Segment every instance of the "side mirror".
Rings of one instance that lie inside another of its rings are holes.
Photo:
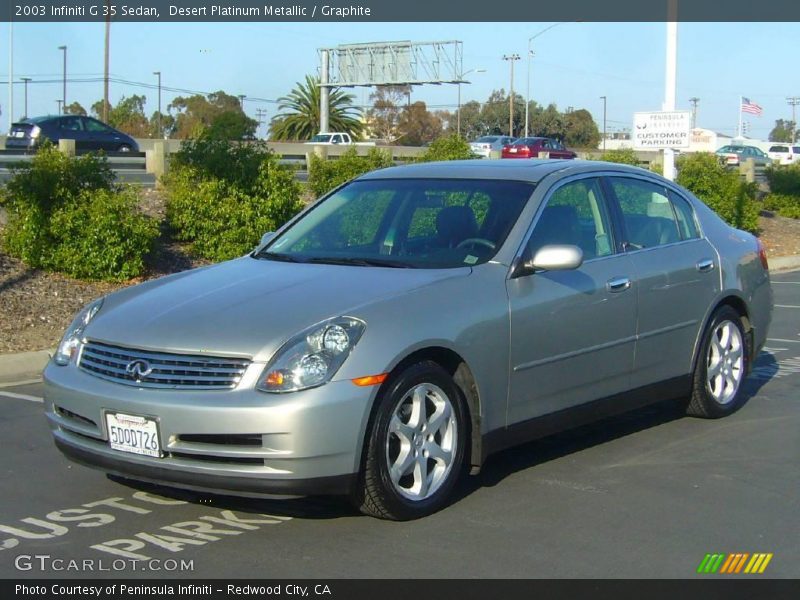
[[[583,262],[583,252],[578,246],[570,245],[545,245],[537,251],[532,260],[526,263],[525,266],[537,271],[540,270],[552,271],[565,270],[573,270],[579,268]]]

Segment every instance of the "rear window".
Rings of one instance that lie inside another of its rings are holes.
[[[498,136],[484,136],[477,139],[476,142],[481,143],[493,143],[498,140]]]
[[[792,147],[792,152],[795,154],[800,154],[800,146],[796,146]]]
[[[769,150],[769,152],[775,152],[788,153],[790,149],[786,146],[772,146]]]

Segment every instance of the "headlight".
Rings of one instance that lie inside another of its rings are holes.
[[[82,341],[82,338],[85,328],[101,308],[103,303],[103,297],[84,307],[76,316],[63,337],[54,356],[54,362],[58,365],[63,366],[69,364],[70,360],[76,355]]]
[[[41,134],[41,130],[38,126],[34,126],[31,131],[30,136],[33,139],[37,139],[40,135]]]
[[[351,317],[339,317],[316,325],[299,334],[284,344],[267,365],[256,388],[266,392],[286,392],[302,390],[328,383],[342,365],[364,332],[365,322]]]

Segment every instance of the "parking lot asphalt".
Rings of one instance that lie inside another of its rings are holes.
[[[383,522],[359,515],[341,499],[256,500],[205,496],[113,481],[101,473],[67,462],[53,446],[42,411],[40,383],[0,388],[0,434],[3,452],[0,492],[0,578],[76,577],[295,578],[550,578],[800,577],[800,394],[800,271],[772,276],[776,307],[768,343],[747,383],[748,403],[730,418],[712,421],[682,417],[674,403],[655,406],[494,455],[479,476],[467,478],[452,506],[428,518],[408,523]],[[696,570],[707,553],[773,553],[763,575],[697,575]]]

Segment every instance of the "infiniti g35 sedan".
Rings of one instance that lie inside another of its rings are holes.
[[[376,171],[342,185],[263,240],[251,254],[228,262],[168,276],[109,294],[85,307],[69,327],[45,373],[46,413],[57,445],[70,459],[121,477],[181,488],[237,494],[348,494],[367,515],[400,520],[424,516],[443,507],[460,477],[477,472],[491,452],[653,402],[683,398],[688,414],[710,418],[729,416],[746,402],[743,382],[765,340],[772,313],[772,296],[765,250],[753,235],[729,227],[688,191],[645,170],[615,164],[565,160],[431,162]]]

